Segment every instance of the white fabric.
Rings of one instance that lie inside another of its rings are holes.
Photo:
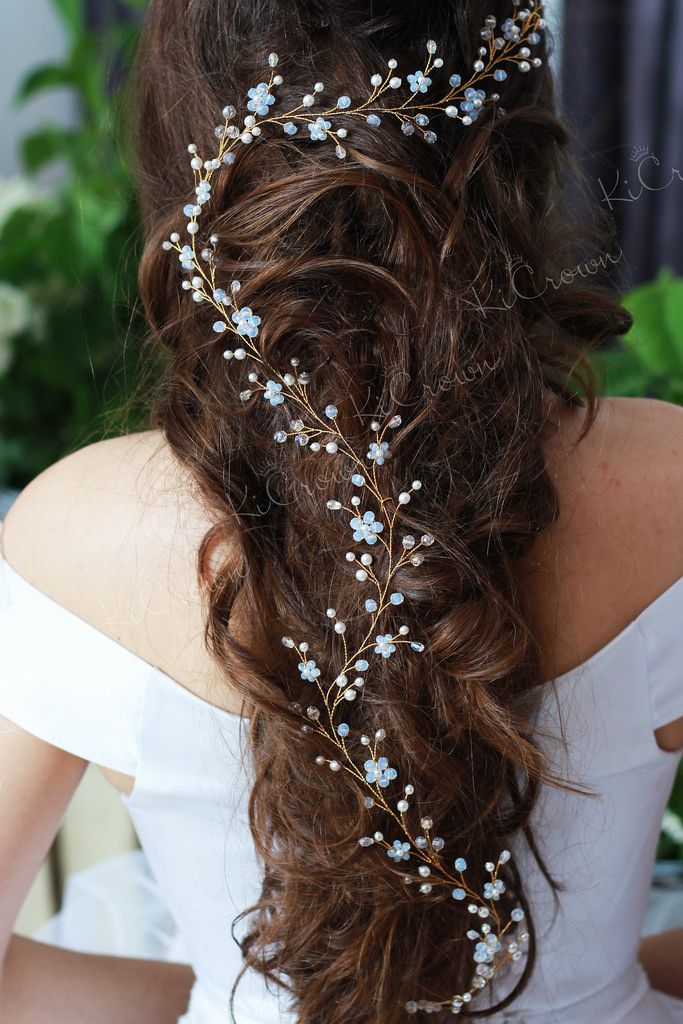
[[[145,853],[97,867],[72,881],[64,911],[43,935],[65,946],[185,960],[193,965],[198,980],[183,1024],[222,1024],[229,1019],[229,995],[241,965],[240,949],[231,937],[231,923],[259,894],[259,874],[246,817],[250,781],[241,720],[205,702],[42,594],[0,559],[0,713],[49,742],[96,762],[137,776],[133,794],[125,799]],[[498,1024],[683,1024],[683,1003],[652,992],[635,958],[647,901],[660,822],[679,758],[658,749],[652,729],[683,715],[683,577],[595,656],[547,687],[537,720],[537,734],[564,779],[591,787],[592,797],[549,788],[542,790],[535,814],[535,829],[548,869],[562,888],[555,898],[521,843],[515,852],[530,894],[541,949],[529,985],[512,1009],[491,1019]],[[238,986],[234,1007],[236,1024],[294,1024],[285,1000],[251,973]],[[558,741],[560,720],[566,747]]]

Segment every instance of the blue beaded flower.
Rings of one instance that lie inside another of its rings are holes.
[[[191,246],[185,244],[180,251],[179,256],[179,260],[183,269],[188,270],[196,269],[195,268],[194,254]]]
[[[310,122],[307,124],[312,140],[321,141],[327,138],[327,132],[331,127],[331,122],[320,116],[316,118],[315,122]]]
[[[258,333],[258,327],[261,322],[261,317],[254,315],[251,307],[243,307],[238,311],[233,312],[232,317],[233,322],[237,325],[237,333],[242,336],[253,338],[257,337]]]
[[[501,894],[505,892],[505,885],[503,881],[499,879],[495,880],[497,881],[484,883],[484,899],[498,901],[500,898]]]
[[[377,535],[383,531],[384,525],[380,521],[376,521],[374,512],[370,511],[366,511],[362,518],[354,517],[349,524],[354,531],[353,536],[354,541],[358,542],[365,541],[370,545],[377,543],[378,536]]]
[[[391,634],[386,634],[376,636],[376,645],[374,649],[375,653],[380,655],[385,659],[390,657],[395,652],[396,648]]]
[[[508,18],[502,23],[501,30],[505,39],[509,41],[514,41],[518,39],[521,33],[521,29],[518,23],[512,18]]]
[[[387,757],[381,757],[377,760],[368,759],[364,764],[364,770],[366,774],[366,781],[371,784],[376,784],[383,788],[387,788],[390,782],[396,779],[398,774],[396,770],[389,766]]]
[[[399,840],[395,840],[391,848],[387,850],[387,856],[397,862],[406,861],[410,859],[410,844],[407,842],[402,842]]]
[[[485,936],[484,941],[477,943],[473,956],[475,963],[492,963],[494,956],[501,948],[501,944],[497,936],[493,932]]]
[[[413,74],[409,74],[407,77],[410,87],[411,92],[416,93],[426,93],[432,82],[431,78],[427,77],[422,70],[418,70]]]
[[[389,455],[390,446],[388,442],[384,441],[380,443],[374,442],[371,443],[366,457],[371,461],[375,461],[378,466],[384,465],[385,460]]]
[[[268,84],[263,82],[256,87],[249,89],[248,94],[249,99],[247,103],[247,108],[254,113],[262,116],[267,115],[269,106],[275,103],[275,97],[270,93]]]
[[[301,674],[301,678],[306,681],[313,682],[320,676],[321,671],[317,666],[315,660],[307,660],[309,661],[299,663],[298,668]]]
[[[284,397],[282,394],[282,384],[271,380],[268,380],[263,394],[265,399],[270,402],[271,406],[276,406],[282,404],[284,401]]]
[[[487,94],[482,90],[469,87],[465,92],[465,98],[460,104],[461,110],[470,117],[472,121],[476,120],[479,116],[485,99]]]

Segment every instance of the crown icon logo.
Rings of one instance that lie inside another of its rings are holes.
[[[649,151],[649,146],[645,145],[642,145],[633,147],[630,157],[630,161],[637,163],[641,161],[644,157],[648,155]]]

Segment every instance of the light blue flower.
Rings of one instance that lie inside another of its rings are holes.
[[[503,881],[499,879],[495,880],[497,881],[485,883],[484,888],[484,899],[498,901],[500,898],[501,894],[505,892],[505,885]]]
[[[312,140],[320,141],[327,138],[327,132],[331,127],[331,122],[327,120],[324,117],[320,116],[316,118],[315,122],[310,122],[307,124]]]
[[[432,83],[432,80],[424,74],[424,71],[418,70],[413,74],[409,74],[407,77],[410,84],[410,90],[414,93],[426,93],[429,87]]]
[[[190,270],[195,269],[194,254],[191,246],[187,245],[184,245],[179,254],[179,260],[184,270]]]
[[[317,666],[315,660],[307,660],[309,661],[299,663],[298,668],[301,674],[301,678],[306,681],[313,682],[320,676],[321,671]]]
[[[502,23],[501,30],[505,39],[509,41],[514,41],[518,40],[521,33],[521,29],[518,23],[512,18],[508,18]]]
[[[358,542],[365,541],[370,545],[374,545],[377,541],[378,537],[377,535],[383,531],[384,527],[383,523],[376,521],[374,512],[370,511],[366,511],[362,518],[354,517],[350,522],[350,526],[354,530],[353,537],[354,541]]]
[[[261,322],[261,318],[255,315],[250,307],[243,307],[238,311],[233,312],[232,317],[233,322],[237,325],[237,333],[242,336],[247,336],[251,338],[257,337],[258,333],[258,327]]]
[[[298,133],[298,129],[297,125],[293,122],[289,121],[284,124],[283,127],[285,134],[292,136]]]
[[[367,454],[367,458],[372,461],[375,461],[378,466],[384,465],[385,460],[389,455],[390,447],[388,442],[384,441],[380,443],[374,442],[371,443]]]
[[[391,848],[387,850],[387,856],[397,862],[406,861],[410,859],[410,844],[407,842],[402,842],[399,840],[395,840]]]
[[[501,945],[497,935],[490,933],[484,937],[484,941],[477,943],[473,956],[475,963],[491,963],[496,953],[501,949]]]
[[[390,767],[386,757],[381,757],[377,760],[367,760],[364,764],[364,770],[366,774],[366,781],[371,784],[376,784],[383,788],[387,788],[390,782],[397,778],[398,773],[395,768]]]
[[[270,93],[268,84],[263,82],[256,87],[249,89],[248,94],[249,99],[247,103],[247,108],[254,113],[263,116],[268,114],[269,106],[275,103],[275,97]]]
[[[284,396],[281,394],[282,390],[282,385],[279,383],[268,379],[264,393],[264,398],[270,402],[271,406],[276,406],[282,404],[284,401]]]
[[[374,649],[375,653],[380,655],[385,659],[390,657],[395,652],[396,648],[391,634],[389,634],[376,636],[376,645]]]

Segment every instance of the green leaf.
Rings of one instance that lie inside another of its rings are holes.
[[[683,279],[672,279],[667,285],[665,291],[664,313],[666,325],[677,352],[680,365],[683,369]]]
[[[84,30],[85,24],[85,0],[52,0],[53,4],[70,34],[75,36]]]
[[[77,134],[74,130],[66,129],[55,126],[45,126],[37,131],[24,137],[21,143],[21,155],[26,172],[33,173],[59,157],[72,157]]]
[[[53,88],[66,86],[73,87],[75,83],[71,68],[66,65],[54,64],[46,64],[33,69],[24,77],[16,91],[14,99],[16,103],[20,104],[39,93]]]
[[[673,337],[670,332],[664,313],[667,292],[671,286],[673,278],[669,271],[664,270],[656,281],[639,287],[626,296],[623,304],[634,317],[634,325],[624,340],[625,345],[633,350],[647,369],[654,375],[683,374],[683,353],[679,353]]]
[[[641,360],[637,351],[624,347],[612,351],[600,352],[595,356],[593,361],[598,373],[604,375],[605,393],[610,396],[627,397],[639,397],[645,395],[651,386],[652,376]]]

